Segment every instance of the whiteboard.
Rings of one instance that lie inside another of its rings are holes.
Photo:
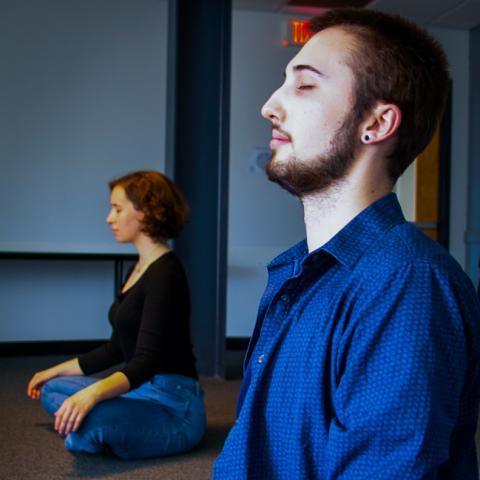
[[[138,169],[165,170],[165,147],[168,9],[166,0],[0,0],[0,56],[1,60],[0,97],[0,252],[58,253],[124,253],[132,251],[131,247],[116,243],[105,220],[109,207],[108,180]]]

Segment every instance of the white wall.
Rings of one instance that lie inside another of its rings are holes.
[[[107,180],[138,168],[163,169],[165,150],[168,0],[0,0],[2,27],[0,31],[2,66],[0,96],[2,111],[0,118],[0,249],[69,252],[110,251],[117,248],[105,220],[109,208]],[[0,341],[80,340],[106,338],[110,331],[107,314],[114,292],[114,267],[112,261],[18,260],[0,260]]]
[[[227,302],[227,336],[250,336],[254,323],[259,299],[266,282],[265,265],[279,252],[304,237],[302,211],[297,200],[269,181],[256,168],[252,173],[250,161],[252,146],[268,147],[271,126],[260,115],[260,108],[269,96],[282,82],[282,71],[297,49],[280,45],[288,15],[234,11],[232,30],[231,114],[228,295]],[[77,262],[58,263],[54,261],[31,262],[5,260],[0,262],[0,341],[48,340],[102,338],[107,335],[106,310],[111,299],[113,275],[111,263]],[[30,0],[0,3],[9,6],[11,15],[18,15],[0,35],[12,35],[13,24],[26,33],[23,42],[43,32],[47,20],[63,11],[65,17],[60,24],[78,46],[91,45],[93,49],[84,53],[86,65],[101,67],[97,45],[91,38],[102,39],[105,22],[132,27],[143,19],[156,39],[152,48],[150,35],[144,36],[150,48],[157,49],[160,68],[166,51],[166,0],[129,0],[81,1],[45,0],[40,3]],[[468,170],[468,32],[434,28],[433,33],[445,47],[451,63],[453,84],[451,250],[463,267],[465,260],[466,197]],[[21,178],[21,171],[10,161],[11,155],[21,149],[27,150],[32,140],[41,138],[37,131],[45,131],[47,125],[40,122],[30,125],[35,116],[28,116],[29,106],[26,102],[17,113],[10,107],[9,114],[2,117],[2,128],[15,134],[15,141],[3,135],[0,141],[0,160],[4,179],[7,165],[9,178]],[[146,115],[151,135],[158,135],[159,161],[163,159],[165,117],[148,111]],[[127,156],[156,156],[155,147],[149,149],[141,142],[130,145],[119,163],[119,170],[129,169]],[[82,131],[74,140],[79,161],[85,160],[85,181],[92,156],[81,150],[82,138],[89,141],[88,125],[83,124]],[[21,52],[25,44],[12,45],[4,41],[9,53],[5,58],[11,65],[22,60]],[[54,98],[55,91],[44,71],[40,90]],[[73,194],[75,206],[71,215],[82,213],[83,191]],[[46,160],[59,153],[54,143],[50,142],[43,153]],[[94,92],[100,98],[108,98],[115,107],[114,91]],[[99,118],[92,134],[101,147],[102,132],[97,131],[102,123]],[[41,48],[35,64],[40,68],[49,50]],[[73,115],[85,104],[72,97],[75,108],[64,108]],[[84,92],[89,86],[82,77],[73,79]],[[94,210],[89,215],[96,216],[103,225],[105,211]],[[35,199],[30,205],[41,216],[41,200]],[[159,83],[157,101],[163,102],[164,85]],[[110,141],[115,142],[115,132],[105,123]],[[3,90],[2,105],[13,101]],[[68,28],[68,20],[78,23],[73,33]],[[56,172],[46,162],[46,172],[52,177]],[[18,90],[15,98],[22,99],[20,85],[12,85]],[[0,233],[9,226],[1,218]],[[117,112],[121,112],[122,98],[118,96]],[[128,128],[128,113],[126,118],[117,119]],[[76,5],[74,15],[66,15],[72,5]],[[72,139],[60,138],[63,146]],[[125,54],[135,56],[136,52],[129,50]],[[101,162],[101,156],[95,156],[94,162]],[[89,7],[97,9],[92,17]],[[131,75],[135,75],[134,58]],[[36,93],[27,92],[33,100]],[[26,78],[23,86],[29,86]]]
[[[1,277],[0,282],[0,342],[27,341],[82,340],[107,338],[111,331],[107,315],[108,309],[113,299],[113,262],[99,261],[0,260]]]
[[[281,46],[284,24],[290,17],[284,15],[241,11],[234,11],[232,26],[231,114],[230,121],[230,170],[227,311],[227,336],[250,336],[256,317],[257,306],[266,283],[266,265],[274,256],[304,237],[303,213],[299,202],[275,184],[268,181],[261,169],[250,172],[252,147],[259,146],[267,149],[271,136],[271,125],[259,115],[261,107],[275,89],[282,85],[284,68],[299,49]]]
[[[104,220],[108,209],[108,180],[132,170],[151,168],[164,170],[166,109],[167,39],[167,0],[18,0],[12,1],[0,0],[2,27],[0,31],[0,56],[2,60],[2,73],[0,77],[0,101],[3,113],[0,117],[0,157],[2,173],[0,177],[0,251],[101,253],[126,250],[114,240]]]

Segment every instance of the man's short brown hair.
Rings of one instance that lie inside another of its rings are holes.
[[[387,173],[394,182],[424,149],[429,143],[442,116],[449,88],[448,64],[445,53],[437,41],[423,29],[402,17],[371,10],[359,9],[335,9],[311,20],[310,26],[313,34],[331,27],[338,27],[351,34],[355,40],[347,61],[354,74],[356,82],[355,93],[355,114],[359,123],[363,119],[366,113],[379,101],[395,104],[401,110],[402,118],[395,146],[390,153]]]

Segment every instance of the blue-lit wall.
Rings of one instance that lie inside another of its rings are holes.
[[[466,239],[467,241],[467,263],[466,267],[477,285],[479,278],[480,240],[480,128],[480,26],[470,31],[470,123],[469,127],[470,135],[469,169],[468,200],[468,227]]]
[[[17,0],[13,1],[0,0],[0,57],[2,61],[0,80],[0,216],[0,250],[38,252],[110,252],[119,250],[104,219],[109,211],[108,179],[141,168],[165,169],[165,152],[167,48],[167,0]],[[71,340],[105,338],[109,333],[107,311],[113,297],[114,267],[112,261],[11,260],[0,260],[0,341]]]
[[[16,223],[25,231],[47,224],[64,235],[75,233],[76,221],[82,224],[81,232],[91,228],[92,237],[102,243],[111,241],[105,222],[108,194],[105,183],[110,177],[141,166],[164,169],[166,76],[167,0],[41,0],[17,0],[13,2],[0,1],[4,26],[0,31],[0,54],[9,67],[7,74],[19,76],[7,87],[5,74],[0,75],[0,99],[8,114],[0,116],[0,180],[1,190],[0,241]],[[282,71],[295,49],[279,47],[287,16],[255,12],[233,11],[232,63],[227,336],[250,336],[265,278],[265,265],[272,256],[304,235],[302,211],[297,201],[266,180],[261,172],[251,168],[252,147],[267,146],[271,127],[260,116],[260,107],[274,88],[282,83]],[[0,341],[99,339],[109,335],[106,313],[113,296],[113,262],[29,260],[0,260]],[[445,47],[451,63],[453,83],[451,211],[450,233],[452,254],[475,280],[477,274],[479,215],[479,126],[479,72],[480,32],[433,29],[433,33]],[[45,206],[56,204],[70,215],[63,219],[46,212]],[[72,64],[83,65],[78,74],[68,73],[68,53],[77,55]],[[476,232],[477,243],[465,244],[467,222],[471,232]],[[73,177],[82,188],[60,189]],[[34,38],[37,58],[25,58]],[[21,77],[22,64],[31,66],[29,76]],[[38,230],[32,229],[31,241],[38,241]],[[129,88],[143,78],[142,89]],[[39,190],[40,179],[49,181]],[[50,56],[56,54],[60,66]]]

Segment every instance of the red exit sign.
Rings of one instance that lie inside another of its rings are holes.
[[[290,20],[288,27],[288,38],[285,38],[282,43],[285,46],[291,45],[295,46],[299,46],[303,45],[310,39],[312,35],[310,30],[308,21],[296,20]]]

